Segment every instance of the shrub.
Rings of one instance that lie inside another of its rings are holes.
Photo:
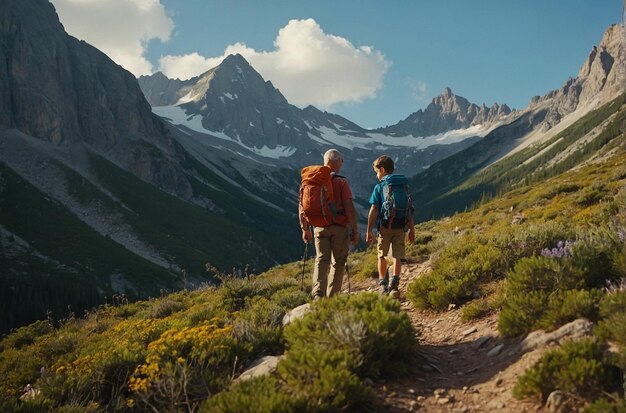
[[[182,303],[168,298],[164,298],[155,301],[148,314],[148,318],[160,319],[167,317],[177,312],[181,311],[184,307]]]
[[[585,410],[585,413],[626,413],[626,401],[622,398],[623,399],[615,398],[610,401],[604,398],[602,398],[589,405]]]
[[[506,298],[503,303],[503,308],[499,320],[498,329],[503,336],[513,336],[529,332],[534,329],[543,327],[548,328],[557,327],[559,323],[569,321],[580,316],[594,316],[599,295],[583,291],[573,292],[566,292],[570,290],[580,290],[585,284],[583,272],[574,266],[571,260],[539,256],[520,259],[508,275],[506,286]]]
[[[282,307],[283,309],[287,310],[292,309],[306,303],[309,299],[309,295],[298,287],[290,287],[278,291],[274,293],[271,297],[271,301]]]
[[[598,290],[569,290],[565,291],[558,291],[550,296],[547,310],[535,326],[541,328],[552,329],[579,318],[586,318],[594,321],[598,319],[598,308],[602,293]]]
[[[620,382],[618,372],[605,358],[600,344],[593,340],[588,339],[582,341],[565,343],[561,348],[548,352],[532,367],[519,378],[513,389],[513,395],[518,398],[533,396],[539,396],[543,402],[552,391],[559,390],[569,392],[588,400],[593,400],[605,392],[615,390]]]
[[[344,349],[336,349],[313,346],[308,347],[298,346],[289,352],[287,358],[279,363],[277,369],[280,377],[285,383],[284,387],[291,396],[303,405],[300,411],[317,411],[338,412],[347,411],[360,412],[370,410],[373,403],[373,393],[352,370],[354,362],[350,353]]]
[[[34,343],[35,339],[46,334],[53,332],[54,328],[48,320],[34,322],[27,326],[21,327],[13,331],[5,338],[0,343],[0,352],[8,348],[20,349],[24,346],[29,345]]]
[[[545,311],[548,302],[549,296],[545,291],[531,291],[520,294],[511,294],[507,296],[498,320],[498,330],[501,335],[505,337],[511,337],[520,335],[532,331],[534,327]]]
[[[486,283],[504,276],[506,268],[505,258],[499,249],[480,236],[472,235],[460,238],[458,242],[447,248],[434,263],[432,272],[413,281],[408,287],[408,296],[418,308],[430,308],[442,310],[452,303],[459,303],[472,297],[482,283]]]
[[[381,375],[402,373],[406,367],[405,358],[411,354],[414,342],[412,326],[409,317],[400,311],[399,301],[372,293],[362,293],[357,295],[339,295],[315,302],[312,311],[303,318],[287,326],[283,331],[290,353],[301,347],[305,350],[313,348],[329,349],[339,349],[350,353],[351,364],[350,368],[358,374],[376,378]]]
[[[303,404],[292,398],[289,394],[282,390],[280,384],[274,377],[268,376],[262,376],[249,379],[236,384],[229,389],[219,393],[211,398],[201,406],[200,413],[254,413],[258,412],[279,413],[288,413],[300,411],[304,411]]]
[[[222,390],[225,386],[236,357],[243,356],[230,334],[232,327],[227,326],[223,327],[215,323],[206,323],[192,328],[173,328],[163,333],[159,338],[148,345],[145,362],[136,368],[130,380],[129,388],[134,397],[128,400],[131,405],[138,401],[152,410],[177,410],[182,406],[192,410],[197,403],[211,394]]]
[[[283,351],[282,331],[282,319],[285,313],[284,309],[281,306],[262,297],[257,296],[247,300],[245,308],[239,314],[234,324],[233,334],[237,339],[250,346],[252,355],[256,356],[260,354],[275,354]]]
[[[598,202],[604,198],[609,193],[606,189],[604,184],[597,182],[592,185],[587,187],[582,190],[576,199],[577,204],[584,207],[592,205]]]

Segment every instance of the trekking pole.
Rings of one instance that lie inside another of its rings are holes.
[[[305,247],[304,251],[302,264],[301,281],[301,288],[304,292],[304,276],[305,268],[308,252],[308,243],[305,243]]]
[[[347,259],[346,258],[345,266],[345,270],[348,280],[348,293],[350,296],[351,292],[351,287],[350,276],[349,267]]]

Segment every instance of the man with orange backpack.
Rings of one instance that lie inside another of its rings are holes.
[[[312,295],[314,299],[332,296],[341,290],[347,257],[350,243],[354,245],[358,244],[358,236],[356,214],[352,199],[353,195],[347,179],[338,174],[343,164],[343,157],[337,149],[330,149],[324,155],[324,166],[311,166],[303,168],[299,199],[299,218],[302,231],[302,238],[305,243],[315,240],[316,254],[313,277]]]

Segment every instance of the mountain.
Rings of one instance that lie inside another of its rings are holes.
[[[454,94],[448,89],[429,106],[421,119],[428,120],[430,127],[411,126],[418,115],[413,115],[396,125],[381,129],[367,130],[338,115],[321,111],[311,105],[302,109],[288,103],[284,96],[269,81],[265,81],[241,55],[230,55],[218,66],[196,77],[185,81],[168,79],[161,73],[140,77],[138,81],[154,112],[170,123],[172,133],[199,158],[217,157],[216,152],[238,153],[245,158],[268,164],[267,173],[277,166],[295,170],[307,164],[319,163],[324,152],[333,146],[343,151],[347,162],[342,172],[351,178],[357,198],[365,205],[373,182],[370,172],[370,163],[377,155],[372,150],[382,151],[395,158],[399,168],[409,175],[417,174],[436,161],[446,157],[468,146],[506,119],[511,112],[507,105],[481,108]],[[250,181],[255,181],[256,175],[244,174]],[[200,155],[200,147],[204,148],[205,154]]]
[[[581,68],[577,77],[568,79],[562,87],[532,99],[528,107],[521,111],[514,120],[493,130],[477,143],[435,164],[412,180],[420,221],[464,210],[480,200],[487,199],[523,183],[552,176],[590,160],[603,148],[626,131],[624,120],[624,94],[626,90],[626,60],[623,43],[624,26],[614,25],[608,28],[599,46],[594,47]]]
[[[205,264],[209,263],[223,270],[250,265],[255,272],[296,257],[301,253],[295,228],[295,194],[286,197],[286,189],[297,187],[297,172],[277,168],[277,176],[268,177],[264,172],[248,167],[264,185],[253,184],[239,174],[229,159],[222,157],[219,164],[198,162],[155,115],[133,76],[95,48],[66,34],[51,4],[46,0],[10,0],[0,2],[0,100],[0,310],[3,315],[0,331],[46,316],[48,309],[56,319],[68,314],[67,307],[79,312],[122,294],[131,299],[159,295],[164,291],[214,280]]]
[[[464,129],[479,125],[492,125],[500,121],[512,112],[506,104],[500,105],[496,103],[491,107],[487,107],[484,103],[480,107],[464,98],[456,95],[449,88],[445,88],[441,95],[433,99],[426,109],[417,111],[395,125],[379,129],[376,131],[396,136],[410,135],[415,136],[426,136],[435,135],[457,129]]]

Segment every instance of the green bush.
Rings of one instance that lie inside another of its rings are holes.
[[[408,287],[408,297],[417,308],[430,308],[442,310],[452,303],[458,304],[471,298],[478,289],[480,284],[490,282],[503,276],[506,271],[506,265],[505,258],[501,251],[482,237],[475,235],[460,238],[458,242],[445,249],[433,265],[432,272],[416,279]]]
[[[531,291],[519,294],[509,294],[504,302],[503,307],[498,320],[498,331],[504,337],[512,337],[527,333],[533,330],[536,324],[546,310],[549,298],[549,294],[544,291]]]
[[[357,295],[340,295],[314,302],[311,312],[301,319],[287,326],[283,332],[289,352],[318,348],[330,350],[337,349],[348,352],[351,356],[351,370],[360,375],[374,378],[383,375],[402,373],[406,367],[405,359],[413,352],[414,334],[410,320],[406,314],[400,311],[399,301],[372,293],[362,293]]]
[[[282,319],[285,313],[284,309],[279,305],[262,297],[256,296],[247,300],[245,308],[241,311],[234,324],[234,328],[233,333],[236,338],[246,344],[251,346],[251,352],[253,357],[262,354],[276,354],[282,352],[283,348],[282,331]]]
[[[200,413],[254,413],[258,412],[279,413],[287,413],[303,411],[303,404],[292,398],[289,394],[282,390],[280,384],[274,377],[268,376],[262,376],[243,381],[234,385],[229,389],[219,393],[211,398],[201,406]]]
[[[312,345],[308,348],[301,346],[296,347],[288,353],[287,358],[279,363],[277,369],[280,377],[285,383],[284,387],[293,399],[297,400],[304,405],[299,411],[345,412],[343,411],[359,412],[371,410],[374,398],[372,392],[353,371],[354,361],[351,354],[344,349],[325,348],[321,346]]]
[[[286,310],[292,309],[306,303],[309,299],[309,295],[304,291],[303,292],[299,287],[293,287],[282,289],[274,293],[271,297],[271,301]]]
[[[589,405],[585,410],[585,413],[626,413],[626,401],[622,398],[623,399],[616,398],[610,401],[606,399],[602,398]]]
[[[599,343],[591,339],[581,341],[565,343],[561,348],[548,352],[532,367],[519,378],[513,389],[513,395],[518,398],[537,396],[544,402],[552,391],[559,390],[572,393],[587,400],[593,400],[606,392],[616,390],[619,384],[619,372],[606,360],[601,347]]]
[[[568,290],[566,291],[557,291],[550,296],[548,307],[545,313],[537,324],[538,328],[552,329],[580,318],[586,318],[596,322],[599,315],[599,303],[603,294],[598,290]]]
[[[35,339],[46,334],[53,332],[54,328],[49,321],[46,320],[42,321],[38,321],[26,326],[17,329],[13,331],[5,338],[0,343],[0,352],[8,348],[12,348],[19,349],[23,346],[33,344]]]

